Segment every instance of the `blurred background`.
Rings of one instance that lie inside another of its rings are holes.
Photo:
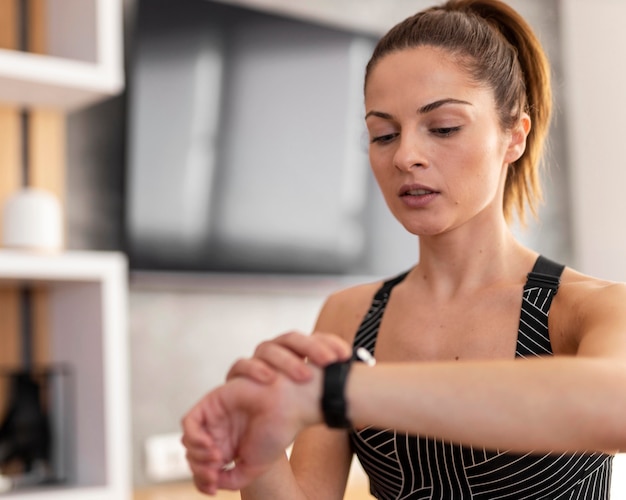
[[[378,37],[401,19],[435,2],[418,0],[123,0],[123,43],[124,89],[112,96],[70,111],[66,117],[64,197],[66,249],[121,252],[129,258],[128,323],[132,477],[135,488],[159,481],[148,472],[146,446],[153,437],[178,433],[180,418],[200,396],[220,382],[235,358],[249,355],[257,342],[291,329],[310,331],[325,296],[337,288],[402,272],[417,260],[417,244],[388,213],[368,168],[362,102],[363,69]],[[535,28],[551,60],[556,105],[544,177],[545,199],[537,222],[530,217],[528,228],[514,227],[521,240],[549,257],[603,278],[626,281],[624,224],[626,167],[621,145],[626,134],[621,93],[626,83],[626,71],[618,54],[626,51],[626,38],[617,22],[626,15],[626,6],[610,0],[508,0]]]

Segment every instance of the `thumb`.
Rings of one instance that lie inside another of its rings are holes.
[[[239,490],[246,487],[255,479],[268,469],[269,467],[249,466],[243,461],[234,463],[234,467],[226,467],[221,470],[218,476],[218,489]]]

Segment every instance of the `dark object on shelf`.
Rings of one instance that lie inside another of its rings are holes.
[[[37,462],[50,462],[51,433],[48,412],[42,403],[40,383],[28,372],[19,372],[10,376],[10,394],[6,416],[0,428],[0,464],[4,465],[17,460],[22,463],[25,474],[31,473]]]
[[[6,402],[0,406],[4,410],[0,422],[0,479],[5,489],[16,489],[41,485],[54,484],[67,481],[69,474],[68,450],[71,442],[69,413],[69,369],[59,366],[42,369],[21,370],[0,374],[6,376],[7,395]]]

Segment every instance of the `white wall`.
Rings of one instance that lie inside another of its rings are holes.
[[[145,473],[144,442],[153,434],[180,432],[180,419],[206,392],[223,382],[228,369],[237,358],[250,356],[258,343],[289,330],[311,331],[324,298],[333,290],[345,286],[344,282],[321,279],[291,279],[214,276],[165,281],[161,278],[149,279],[134,278],[131,282],[129,326],[132,359],[131,368],[133,472],[134,484],[138,486],[149,483]]]
[[[626,281],[626,197],[623,192],[626,185],[626,158],[624,151],[626,136],[626,101],[624,94],[626,87],[626,31],[623,26],[626,15],[626,2],[618,0],[561,0],[563,47],[569,152],[571,187],[573,234],[577,266],[581,271],[611,280]]]
[[[626,139],[626,101],[623,94],[626,89],[626,31],[623,26],[626,15],[626,2],[618,0],[561,0],[562,40],[565,75],[565,96],[566,100],[572,209],[572,225],[576,264],[581,271],[610,280],[626,281],[626,197],[623,192],[626,185],[626,158],[623,152]],[[615,462],[612,492],[613,498],[626,498],[626,455],[619,455]]]

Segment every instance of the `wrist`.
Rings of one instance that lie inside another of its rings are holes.
[[[323,423],[323,413],[320,403],[323,392],[323,370],[314,365],[310,365],[312,375],[311,380],[303,384],[296,384],[295,389],[298,393],[298,397],[303,398],[303,403],[300,407],[301,411],[300,419],[304,427]]]
[[[351,359],[341,362],[331,363],[324,368],[323,375],[321,404],[323,419],[327,426],[331,428],[352,428],[351,413],[347,391],[348,389],[348,382],[354,369],[358,369],[356,365],[363,365],[374,366],[376,362],[372,355],[364,348],[358,348]],[[364,363],[354,363],[353,367],[353,361],[361,361]]]
[[[324,422],[329,428],[351,428],[352,425],[348,417],[348,406],[345,393],[348,378],[352,365],[352,360],[332,363],[324,367],[324,375],[323,379],[321,405]]]

